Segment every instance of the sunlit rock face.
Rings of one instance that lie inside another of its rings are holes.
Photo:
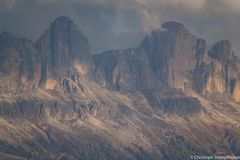
[[[237,82],[233,82],[236,83],[232,86],[233,88],[232,95],[234,100],[238,102],[240,102],[240,83],[238,80]]]
[[[201,62],[201,63],[196,69],[193,74],[195,89],[196,89],[204,94],[215,94],[228,95],[230,96],[237,101],[239,101],[238,91],[239,75],[239,62],[238,58],[234,55],[231,44],[229,41],[223,40],[224,41],[217,42],[208,52],[208,58]]]

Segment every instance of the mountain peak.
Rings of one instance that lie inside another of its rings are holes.
[[[227,60],[232,58],[233,54],[232,46],[230,41],[226,40],[222,40],[218,42],[209,50],[209,56],[213,58],[223,62],[227,61]]]
[[[178,22],[173,21],[170,21],[166,22],[162,24],[162,28],[166,30],[171,33],[176,34],[177,34],[182,31],[184,30],[188,31],[187,30],[184,26],[184,25]]]
[[[79,30],[77,26],[69,17],[62,16],[57,18],[50,24],[50,28],[54,30],[58,30],[60,32],[65,32],[71,30],[76,30],[80,31]]]
[[[59,16],[61,17],[57,17],[54,21],[55,22],[59,22],[57,21],[61,22],[59,21],[64,22],[68,22],[72,21],[69,17],[63,16]]]
[[[48,87],[48,81],[51,81],[51,76],[55,78],[58,77],[67,70],[72,67],[76,64],[82,75],[88,73],[91,63],[90,46],[87,37],[85,37],[82,31],[78,27],[70,18],[63,16],[57,18],[50,24],[50,28],[45,30],[45,31],[40,37],[35,44],[37,49],[41,56],[42,61],[43,71],[40,84],[44,86],[45,82]]]
[[[73,24],[74,23],[69,17],[61,16],[59,17],[57,17],[53,22],[54,25],[60,25],[69,24]]]

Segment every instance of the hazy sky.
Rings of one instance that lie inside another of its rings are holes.
[[[200,38],[206,39],[210,46],[214,43],[220,40],[227,39],[231,41],[238,55],[240,55],[240,0],[0,0],[0,31],[8,31],[19,36],[23,36],[35,41],[49,24],[54,19],[59,16],[68,16],[75,21],[75,22],[88,38],[93,52],[100,52],[109,49],[125,48],[138,46],[142,40],[151,30],[159,28],[164,21],[178,21],[182,23],[193,33]]]

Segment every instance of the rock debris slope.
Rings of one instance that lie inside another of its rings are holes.
[[[165,159],[169,160],[180,159],[189,159],[190,155],[212,155],[216,154],[235,155],[240,155],[240,104],[240,79],[239,60],[233,51],[230,41],[224,40],[216,43],[210,50],[205,41],[198,38],[188,31],[183,24],[176,22],[167,22],[162,25],[161,29],[153,31],[135,48],[108,51],[95,55],[91,55],[90,46],[86,37],[69,17],[60,17],[54,20],[35,43],[25,38],[20,38],[6,32],[0,33],[0,159],[14,160],[57,159],[82,160],[107,159],[141,159],[146,160]]]

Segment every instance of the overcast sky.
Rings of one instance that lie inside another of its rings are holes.
[[[161,24],[166,21],[177,21],[182,23],[194,34],[200,38],[206,39],[210,46],[220,40],[227,39],[231,41],[238,55],[240,55],[240,0],[0,0],[0,31],[7,31],[15,34],[19,36],[23,36],[35,41],[56,17],[61,16],[69,16],[75,22],[88,38],[93,52],[97,53],[109,49],[116,49],[121,48],[136,47],[149,32],[154,29],[160,28]]]

